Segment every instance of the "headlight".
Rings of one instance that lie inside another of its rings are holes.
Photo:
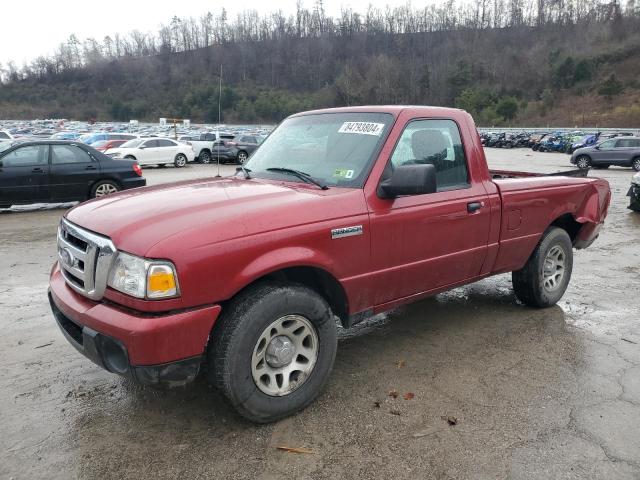
[[[178,283],[175,268],[170,262],[149,260],[121,252],[120,251],[112,268],[107,282],[110,287],[121,292],[138,298],[159,299],[175,297],[179,295]]]

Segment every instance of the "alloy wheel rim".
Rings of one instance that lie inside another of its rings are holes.
[[[238,155],[238,159],[241,164],[244,164],[247,158],[247,155],[245,153],[241,153]]]
[[[560,246],[556,245],[550,249],[545,258],[543,266],[543,284],[546,291],[552,292],[558,289],[562,283],[566,269],[566,253]]]
[[[255,344],[251,360],[252,377],[259,390],[270,396],[286,396],[299,388],[308,379],[314,368],[317,360],[319,349],[319,341],[316,329],[308,319],[300,315],[287,315],[277,319],[265,328]]]
[[[185,165],[186,163],[186,159],[184,156],[180,155],[177,159],[177,165],[181,167]]]
[[[636,159],[635,159],[633,164],[634,168],[636,171],[640,171],[640,158]]]
[[[97,197],[101,197],[118,191],[116,187],[114,185],[110,184],[102,184],[97,187],[95,196]]]

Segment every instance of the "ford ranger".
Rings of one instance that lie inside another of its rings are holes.
[[[497,274],[511,272],[515,297],[530,307],[550,307],[565,293],[572,272],[573,250],[588,247],[598,236],[609,207],[610,189],[606,180],[561,174],[549,175],[489,170],[472,116],[458,109],[392,106],[343,108],[299,113],[284,120],[249,160],[231,177],[193,180],[117,193],[81,204],[66,213],[58,228],[58,260],[51,270],[49,296],[52,312],[66,338],[84,355],[107,370],[145,384],[171,386],[189,383],[201,370],[243,416],[259,423],[277,420],[305,407],[320,393],[330,374],[337,348],[337,320],[346,328],[371,315]]]

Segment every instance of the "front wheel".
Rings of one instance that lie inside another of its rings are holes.
[[[553,226],[545,232],[540,242],[523,268],[512,273],[514,291],[518,299],[527,305],[540,308],[550,307],[558,302],[565,292],[571,277],[573,261],[573,249],[571,239],[565,230]]]
[[[97,198],[105,196],[114,193],[118,192],[120,189],[119,185],[115,182],[110,180],[103,180],[99,181],[92,187],[90,195],[91,198]]]
[[[640,157],[637,157],[632,160],[632,167],[635,171],[640,172]]]
[[[212,334],[212,341],[208,353],[209,379],[225,396],[237,411],[247,419],[261,423],[268,423],[290,415],[308,406],[319,394],[327,381],[334,362],[337,346],[337,334],[334,316],[326,301],[314,291],[301,285],[276,283],[263,283],[247,290],[232,301],[216,324]]]
[[[587,169],[591,165],[591,161],[589,157],[585,155],[580,155],[576,160],[576,166],[580,169]]]
[[[187,157],[183,154],[177,154],[174,160],[174,166],[178,168],[181,168],[185,166],[187,162]]]

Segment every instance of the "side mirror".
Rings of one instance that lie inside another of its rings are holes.
[[[378,188],[378,197],[385,199],[390,199],[406,195],[417,195],[437,192],[436,171],[435,166],[431,164],[413,164],[411,165],[404,165],[396,167],[391,177],[381,182]]]
[[[599,145],[595,145],[594,148],[594,149],[599,150],[600,148],[600,146]]]
[[[146,149],[147,147],[143,145],[138,148],[140,149]]]

